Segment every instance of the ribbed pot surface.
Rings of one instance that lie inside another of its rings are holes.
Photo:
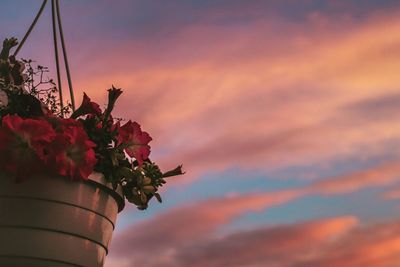
[[[1,239],[0,246],[0,266],[43,267],[58,267],[77,266],[98,267],[103,266],[113,231],[118,211],[123,209],[123,199],[120,194],[114,192],[107,186],[101,174],[95,173],[90,176],[91,182],[78,182],[59,177],[36,177],[20,183],[16,183],[10,178],[4,175],[0,175],[0,235]]]

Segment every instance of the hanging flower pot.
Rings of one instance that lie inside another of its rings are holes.
[[[15,183],[13,179],[4,174],[0,176],[0,235],[2,239],[0,246],[0,266],[103,266],[115,225],[117,213],[123,209],[124,203],[122,188],[113,189],[111,185],[105,181],[104,176],[99,173],[92,173],[87,181],[71,181],[61,177],[52,177],[46,176],[34,177],[22,183]]]
[[[104,111],[84,93],[82,104],[75,111],[72,105],[63,106],[56,95],[58,91],[51,80],[46,81],[42,80],[43,74],[47,69],[41,66],[34,68],[31,60],[19,61],[9,55],[10,49],[17,44],[16,39],[12,38],[4,41],[0,57],[0,236],[2,240],[0,247],[0,266],[89,266],[98,267],[103,266],[115,225],[117,215],[124,207],[125,199],[134,204],[141,210],[146,209],[150,200],[154,197],[160,202],[159,187],[166,183],[166,177],[182,174],[181,166],[164,173],[149,159],[150,149],[149,143],[152,139],[148,133],[143,131],[138,123],[129,120],[121,126],[121,120],[114,119],[112,114],[116,101],[122,93],[121,89],[113,87],[108,90],[108,103]],[[40,84],[34,81],[36,76],[40,77]]]

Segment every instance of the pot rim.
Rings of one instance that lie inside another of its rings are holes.
[[[92,172],[89,176],[87,180],[73,181],[69,179],[70,182],[81,182],[90,186],[98,188],[104,191],[113,197],[113,198],[116,202],[118,207],[118,213],[122,211],[124,209],[125,205],[125,200],[122,188],[121,184],[120,186],[119,184],[115,190],[114,189],[112,183],[108,182],[103,174],[98,172]],[[50,176],[44,175],[37,175],[37,178],[43,178],[48,177]],[[58,178],[66,180],[69,180],[65,178],[67,177],[62,176],[58,176]],[[1,176],[7,173],[3,172],[0,168],[0,176]]]

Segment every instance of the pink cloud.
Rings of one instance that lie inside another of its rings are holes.
[[[383,193],[382,197],[387,200],[396,200],[400,199],[400,189],[391,189],[393,190],[389,190]]]
[[[397,181],[399,164],[394,162],[380,165],[368,170],[327,179],[323,181],[318,181],[302,188],[297,188],[279,191],[230,195],[225,197],[213,198],[198,202],[179,206],[124,230],[117,235],[111,249],[113,258],[124,257],[129,254],[130,264],[137,264],[144,261],[150,266],[166,265],[165,259],[170,260],[170,256],[185,250],[189,246],[194,246],[198,243],[207,242],[216,238],[216,232],[236,219],[250,212],[260,212],[271,207],[279,206],[305,196],[318,195],[344,194],[372,186],[385,186]],[[318,231],[312,233],[318,237],[325,236],[324,228],[320,227]],[[149,260],[148,251],[159,256]],[[130,244],[140,244],[132,252]],[[294,245],[297,249],[304,245],[299,242],[299,247]],[[328,227],[327,236],[332,228]],[[354,218],[349,221],[354,223]],[[311,233],[305,235],[310,237]]]
[[[206,240],[198,244],[194,243],[177,252],[171,264],[166,266],[208,266],[212,267],[225,266],[292,266],[299,262],[315,257],[321,247],[328,246],[336,240],[346,234],[357,225],[357,219],[353,217],[340,217],[332,219],[319,220],[291,225],[287,225],[272,227],[268,227],[241,232],[229,235],[219,239]]]
[[[400,225],[399,221],[384,223],[371,226],[366,226],[356,229],[342,239],[326,249],[320,257],[300,266],[321,266],[332,267],[336,266],[351,267],[376,266],[379,267],[394,267],[398,265],[400,258]]]
[[[361,188],[369,187],[386,186],[394,183],[400,180],[400,162],[389,162],[376,166],[372,168],[349,174],[320,181],[313,184],[309,187],[309,190],[323,194],[340,194],[352,192],[357,190]]]
[[[142,254],[149,250],[163,252],[167,246],[184,246],[188,241],[193,242],[200,240],[206,235],[213,233],[221,227],[227,224],[244,213],[250,211],[257,211],[265,209],[267,207],[274,206],[285,203],[297,197],[300,192],[288,191],[266,194],[256,194],[240,195],[209,199],[200,202],[178,206],[166,212],[160,214],[151,220],[145,221],[123,231],[117,238],[118,240],[114,247],[115,250],[118,255],[128,253],[126,243],[139,243],[142,245],[135,249],[136,256],[140,258]],[[182,227],[182,225],[186,225],[191,227]]]
[[[206,170],[211,171],[223,170],[233,165],[243,168],[258,168],[267,169],[283,167],[295,164],[312,164],[356,155],[361,158],[385,153],[388,145],[399,147],[400,128],[394,123],[396,115],[377,120],[360,120],[369,115],[368,110],[351,111],[348,107],[369,99],[379,98],[398,92],[397,66],[400,40],[397,31],[400,21],[396,13],[372,16],[363,24],[350,20],[340,21],[335,17],[324,16],[324,24],[320,26],[321,15],[302,24],[294,25],[281,20],[253,19],[247,27],[227,28],[212,24],[191,24],[168,36],[161,42],[150,42],[146,39],[139,39],[116,45],[113,51],[102,51],[101,56],[92,56],[77,76],[77,87],[83,88],[98,99],[105,99],[101,88],[105,89],[116,81],[118,86],[125,88],[125,96],[120,103],[118,116],[139,120],[154,137],[153,146],[166,152],[157,156],[164,166],[172,166],[172,162],[183,162],[194,179]],[[278,24],[281,34],[276,35],[274,31]],[[108,68],[104,68],[103,63],[108,62]]]
[[[184,244],[177,245],[173,239],[158,245],[158,240],[154,240],[150,231],[146,232],[149,239],[145,242],[153,242],[153,246],[142,248],[143,240],[129,239],[120,239],[112,251],[113,253],[106,264],[107,267],[117,266],[122,267],[143,264],[150,266],[182,267],[190,265],[194,267],[201,266],[219,267],[225,265],[234,267],[251,266],[307,267],[332,267],[336,266],[351,267],[375,266],[380,267],[396,267],[400,258],[400,223],[396,221],[371,225],[360,225],[357,219],[351,216],[326,219],[321,219],[287,225],[274,226],[248,230],[217,237],[210,232],[205,232],[198,238],[192,240],[190,235]],[[190,224],[176,224],[176,228],[191,228]],[[126,251],[127,246],[132,250]],[[128,234],[132,236],[133,231]]]
[[[266,227],[239,232],[220,237],[213,237],[207,234],[200,240],[188,240],[185,246],[177,247],[169,245],[164,246],[164,253],[150,250],[144,251],[142,257],[137,258],[135,248],[125,259],[121,254],[118,260],[116,256],[115,261],[120,263],[125,262],[120,267],[130,266],[141,263],[147,266],[164,266],[168,267],[195,266],[202,266],[217,267],[226,265],[234,267],[251,266],[308,267],[332,267],[336,266],[351,267],[373,266],[380,267],[395,267],[400,259],[400,225],[398,221],[366,226],[361,226],[356,218],[349,216],[327,219],[323,219],[289,225]],[[115,266],[114,257],[110,257],[106,266]]]
[[[177,261],[175,257],[182,258],[178,254],[193,246],[200,244],[207,243],[210,239],[214,239],[213,234],[217,228],[225,224],[234,216],[238,216],[238,210],[222,211],[219,208],[199,206],[201,207],[190,207],[193,209],[180,209],[174,212],[159,216],[154,220],[141,224],[118,236],[111,249],[112,253],[110,262],[110,266],[114,266],[114,259],[120,264],[134,265],[140,263],[149,266],[169,266],[170,260]],[[315,230],[311,233],[305,234],[303,238],[310,238],[314,240],[324,239],[327,236],[334,236],[352,226],[357,222],[353,217],[348,217],[330,221]],[[299,248],[302,244],[295,238],[286,242],[288,246]],[[274,232],[279,235],[278,229],[271,229],[270,232]],[[194,208],[201,209],[201,211],[193,210]],[[243,250],[241,256],[246,256]],[[186,266],[184,265],[173,265],[170,266]],[[135,247],[134,244],[141,244]],[[157,255],[152,257],[149,255]]]

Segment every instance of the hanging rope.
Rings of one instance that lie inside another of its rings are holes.
[[[70,70],[68,60],[67,52],[64,37],[61,19],[61,15],[59,4],[59,0],[51,0],[52,22],[53,40],[54,46],[54,50],[56,65],[57,83],[59,93],[59,97],[61,110],[61,116],[65,115],[64,114],[64,109],[62,88],[62,84],[60,70],[60,66],[58,49],[57,32],[57,26],[58,24],[58,30],[60,37],[61,45],[65,67],[68,84],[69,88],[72,110],[75,111],[75,101]],[[22,40],[13,55],[16,56],[24,44],[26,40],[35,26],[45,7],[47,3],[47,0],[44,0],[36,16]]]
[[[47,3],[47,0],[44,0],[34,20],[30,26],[28,30],[23,38],[20,43],[13,55],[16,56],[20,50],[31,32],[36,24],[44,9]]]
[[[75,104],[74,95],[71,78],[69,66],[68,61],[67,53],[64,40],[62,25],[61,20],[59,5],[59,0],[56,0],[55,3],[56,3],[56,7],[57,15],[58,25],[60,36],[65,66],[68,83],[69,87],[71,104],[72,104],[72,110],[75,111]]]
[[[55,9],[56,9],[55,4],[55,0],[52,0],[51,4],[52,12],[52,21],[53,37],[54,49],[56,65],[56,69],[58,85],[59,96],[61,112],[61,115],[63,118],[64,114],[63,96],[62,93],[62,86],[61,79],[59,62],[58,51],[57,35],[56,22],[55,18],[56,14]]]

